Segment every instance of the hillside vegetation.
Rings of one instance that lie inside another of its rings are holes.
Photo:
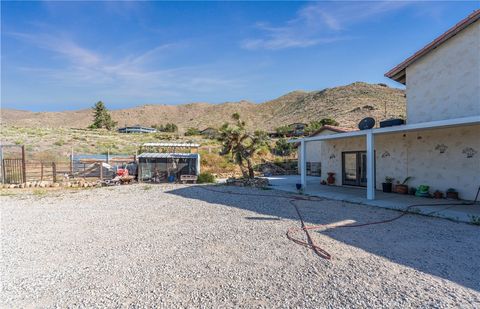
[[[341,126],[354,128],[361,119],[368,116],[381,120],[385,118],[405,116],[405,95],[403,90],[387,87],[382,85],[357,82],[349,85],[309,92],[295,91],[282,96],[276,99],[259,104],[244,101],[219,104],[197,103],[178,105],[145,105],[127,109],[111,110],[113,120],[118,122],[118,126],[139,124],[148,126],[172,123],[177,125],[181,133],[192,127],[202,129],[209,127],[219,127],[228,120],[233,113],[238,112],[246,122],[247,128],[271,131],[280,126],[296,122],[308,122],[325,118],[332,118],[338,121]],[[35,112],[6,109],[2,109],[2,125],[23,127],[80,128],[87,128],[92,122],[92,111],[88,109],[75,111],[51,112]]]

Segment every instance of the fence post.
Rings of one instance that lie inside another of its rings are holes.
[[[101,163],[96,163],[99,165],[100,171],[100,180],[103,181],[103,164]]]
[[[56,175],[56,163],[54,162],[52,162],[52,168],[53,182],[55,183],[57,182]]]
[[[25,153],[25,147],[23,144],[21,148],[22,150],[22,165],[23,183],[26,183],[26,170]]]
[[[2,156],[1,166],[2,164],[1,168],[2,166],[2,183],[4,184],[6,183],[6,179],[5,170],[6,172],[5,165],[5,161]]]

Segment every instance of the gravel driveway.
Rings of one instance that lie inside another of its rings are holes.
[[[317,242],[334,257],[330,261],[319,258],[311,251],[288,240],[285,236],[287,228],[300,225],[295,210],[285,199],[275,197],[286,193],[240,188],[218,187],[218,190],[230,190],[247,193],[272,195],[268,197],[232,195],[207,191],[197,186],[134,185],[78,191],[51,192],[45,196],[26,195],[1,197],[2,278],[3,286],[0,307],[111,307],[116,306],[182,308],[246,307],[349,308],[381,307],[386,308],[451,307],[480,308],[480,227],[416,215],[408,215],[392,223],[359,228],[326,230],[312,233]],[[308,224],[381,220],[397,215],[394,211],[336,201],[323,200],[315,202],[297,202]]]

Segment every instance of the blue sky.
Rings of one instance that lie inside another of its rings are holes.
[[[395,87],[402,86],[383,77],[384,73],[479,7],[479,2],[244,2],[73,2],[8,2],[2,1],[1,40],[1,107],[39,111],[49,111],[88,108],[100,99],[113,109],[146,104],[174,104],[194,102],[208,102],[217,103],[244,99],[256,102],[263,102],[294,90],[318,90],[359,81],[375,83],[383,82]]]

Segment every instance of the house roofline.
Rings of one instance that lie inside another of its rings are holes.
[[[341,127],[329,125],[323,125],[323,126],[308,136],[310,137],[315,136],[320,133],[324,131],[324,130],[328,130],[332,131],[336,133],[343,133],[353,131],[352,129]]]
[[[370,131],[373,135],[380,134],[384,134],[405,132],[452,127],[458,126],[479,125],[480,123],[480,116],[472,116],[470,117],[466,117],[443,120],[402,125],[364,130],[360,130],[342,133],[309,137],[289,140],[288,142],[296,144],[303,141],[307,142],[312,141],[317,141],[335,139],[348,138],[360,136],[366,136]]]
[[[473,12],[444,33],[431,42],[421,49],[386,73],[384,76],[396,81],[405,85],[406,83],[406,68],[410,65],[430,52],[466,28],[472,24],[480,19],[480,9]]]

